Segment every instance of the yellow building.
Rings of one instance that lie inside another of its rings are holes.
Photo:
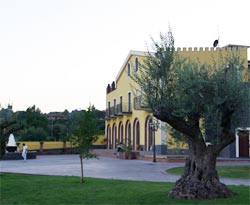
[[[115,80],[107,86],[106,95],[106,109],[105,132],[107,143],[107,149],[115,149],[118,143],[122,142],[124,144],[131,145],[132,150],[140,150],[147,153],[152,151],[154,140],[155,138],[156,152],[158,154],[178,154],[185,153],[188,148],[184,145],[171,143],[172,139],[168,132],[168,126],[163,122],[159,121],[159,127],[155,132],[151,129],[150,124],[152,127],[152,114],[143,106],[142,89],[131,79],[130,75],[134,72],[140,72],[140,64],[143,63],[143,59],[147,58],[147,52],[135,51],[130,51],[117,75]],[[233,52],[237,52],[242,58],[246,60],[245,66],[247,69],[247,46],[229,45],[222,48],[193,48],[195,49],[189,48],[177,49],[180,56],[187,57],[193,60],[198,60],[202,63],[212,63],[214,59],[219,60],[220,56],[224,56],[229,55]],[[250,79],[250,73],[249,75],[249,81]]]

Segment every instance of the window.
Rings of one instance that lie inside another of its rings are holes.
[[[119,112],[122,112],[122,96],[120,96],[120,103],[119,108]]]
[[[114,114],[118,114],[117,113],[116,100],[117,99],[114,99]]]
[[[120,96],[120,104],[122,104],[122,96]]]
[[[135,66],[134,70],[136,73],[139,69],[139,63],[138,58],[135,58]]]
[[[131,93],[129,91],[128,96],[128,112],[131,112]]]
[[[127,68],[127,76],[130,76],[130,66],[131,68],[130,63],[128,63]]]
[[[108,116],[110,116],[111,112],[110,102],[108,102]]]

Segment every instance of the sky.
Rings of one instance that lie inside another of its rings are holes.
[[[213,41],[219,37],[219,46],[224,46],[228,44],[250,45],[250,17],[248,0],[230,0],[224,1],[210,0],[104,0],[0,0],[0,104],[2,108],[6,108],[8,104],[12,105],[14,111],[23,110],[35,105],[44,113],[55,111],[67,111],[86,109],[90,104],[101,110],[106,109],[106,86],[114,81],[120,69],[130,50],[146,51],[151,42],[150,37],[158,40],[160,32],[167,33],[170,25],[172,30],[176,47],[212,47]],[[248,50],[248,60],[250,55]]]

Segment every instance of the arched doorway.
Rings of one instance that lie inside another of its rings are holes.
[[[124,140],[123,137],[124,139],[123,134],[123,125],[121,121],[119,124],[118,131],[119,129],[118,134],[118,143],[123,143]]]
[[[116,124],[113,124],[112,133],[112,146],[111,144],[112,149],[115,149],[116,145],[117,133],[117,129]]]
[[[128,120],[126,123],[125,132],[125,144],[126,146],[130,146],[132,144],[131,133],[131,124]]]
[[[107,140],[107,148],[110,149],[111,149],[111,129],[109,124],[107,127],[106,133],[108,134],[106,134]]]
[[[150,151],[152,150],[153,140],[153,136],[152,131],[150,127],[150,123],[152,122],[152,118],[153,117],[149,116],[146,118],[145,125],[145,151]]]
[[[133,131],[134,135],[133,142],[133,149],[135,150],[139,150],[140,140],[140,124],[138,119],[137,117],[134,121]]]

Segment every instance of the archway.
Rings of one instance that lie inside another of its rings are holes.
[[[109,124],[107,127],[106,133],[108,134],[106,134],[107,140],[106,144],[107,142],[107,148],[110,149],[111,149],[111,129]]]
[[[115,149],[116,145],[117,133],[117,129],[116,124],[113,124],[112,133],[112,149]]]
[[[126,122],[125,133],[125,144],[126,146],[130,146],[132,144],[131,137],[131,125],[129,121]]]
[[[123,133],[123,125],[121,121],[119,124],[118,131],[119,129],[118,134],[118,143],[123,143],[124,139],[122,138],[124,138]]]
[[[133,149],[135,150],[139,150],[140,140],[140,124],[138,119],[137,117],[134,121],[133,132],[134,136],[133,141]]]
[[[150,123],[152,122],[152,118],[153,117],[149,116],[146,118],[145,125],[145,151],[151,151],[152,149],[153,141],[153,137],[152,130],[150,128]]]

